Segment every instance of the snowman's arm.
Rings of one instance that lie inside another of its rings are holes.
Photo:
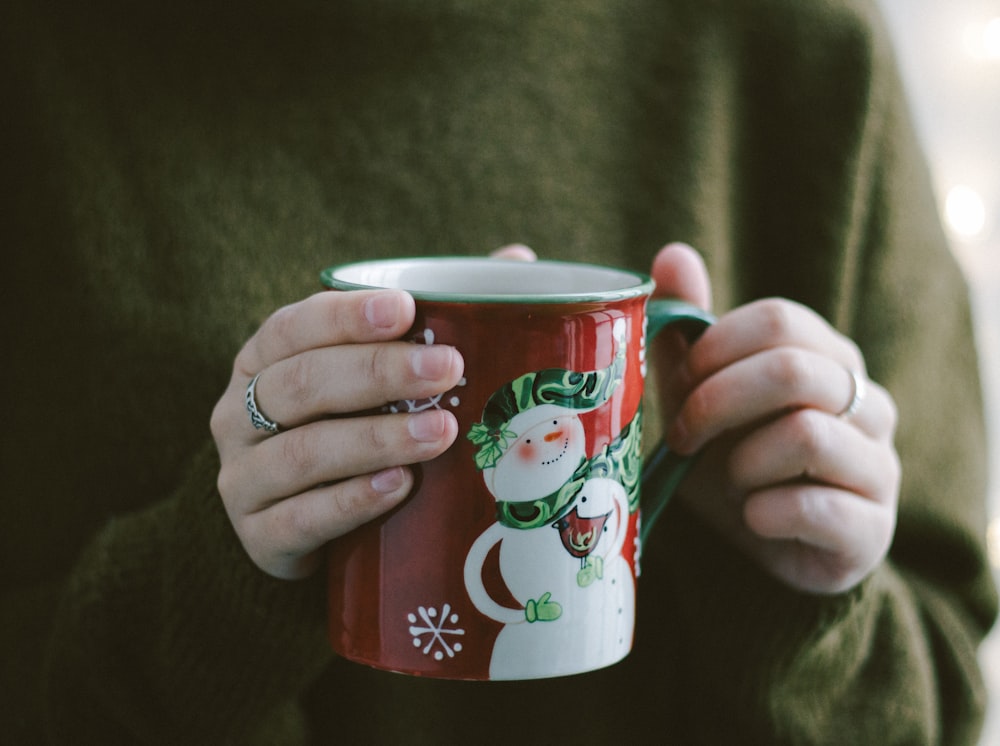
[[[501,606],[488,594],[482,579],[482,573],[486,558],[493,547],[501,542],[503,529],[499,523],[494,523],[476,539],[467,556],[464,568],[465,585],[470,598],[478,610],[486,616],[505,624],[526,622],[525,609]]]
[[[628,498],[624,489],[616,485],[613,491],[617,515],[617,532],[614,543],[610,549],[605,555],[609,558],[621,554],[624,544],[629,525],[630,515],[628,502]]]

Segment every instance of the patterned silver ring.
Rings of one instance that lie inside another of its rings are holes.
[[[851,398],[848,404],[837,416],[846,419],[851,417],[857,413],[862,404],[866,394],[866,386],[864,378],[858,372],[844,367],[851,377],[852,385],[852,391]]]
[[[275,434],[279,432],[280,428],[278,424],[267,417],[259,408],[256,402],[255,395],[256,385],[260,374],[259,373],[253,377],[248,385],[245,396],[246,408],[250,418],[251,423],[255,429],[262,429],[271,434]]]

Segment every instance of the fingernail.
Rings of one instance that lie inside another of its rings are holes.
[[[374,328],[391,328],[397,323],[401,309],[401,303],[398,293],[379,293],[372,296],[366,300],[363,306],[363,312],[366,319]]]
[[[403,485],[405,478],[402,467],[394,467],[378,472],[372,476],[370,482],[372,489],[379,493],[388,494],[398,491]]]
[[[431,411],[410,415],[407,425],[411,436],[416,440],[422,442],[431,442],[439,440],[443,437],[445,430],[444,418],[439,412]]]
[[[438,380],[444,377],[450,371],[453,361],[455,352],[453,348],[439,345],[431,346],[420,345],[413,348],[410,352],[410,360],[412,369],[415,375],[426,380]]]

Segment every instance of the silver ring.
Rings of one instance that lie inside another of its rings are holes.
[[[245,396],[246,408],[250,418],[251,423],[255,429],[262,429],[271,434],[275,434],[279,432],[279,425],[275,422],[269,419],[259,408],[256,402],[255,395],[255,389],[260,374],[259,373],[252,378],[248,385]]]
[[[845,369],[851,377],[852,385],[852,391],[851,398],[848,404],[837,416],[846,419],[851,417],[857,413],[866,395],[866,386],[864,378],[857,372],[845,367]]]

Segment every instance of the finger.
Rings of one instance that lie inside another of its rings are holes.
[[[784,299],[765,299],[742,306],[725,315],[704,333],[688,359],[689,377],[697,382],[736,362],[764,351],[785,347],[795,347],[826,355],[850,370],[865,372],[864,360],[856,345],[833,328],[823,318],[807,307]]]
[[[318,487],[277,503],[246,518],[240,527],[242,538],[254,562],[266,572],[276,577],[290,579],[305,577],[315,571],[319,558],[316,552],[329,541],[337,538],[374,519],[395,507],[407,497],[413,485],[413,475],[410,469],[403,467],[391,467],[370,475],[364,475],[332,485]]]
[[[793,412],[755,430],[735,447],[729,457],[729,475],[735,487],[744,492],[752,492],[773,485],[796,480],[806,480],[835,486],[873,500],[886,501],[897,493],[900,475],[898,458],[891,444],[874,440],[847,422],[816,410],[805,409]]]
[[[651,271],[651,275],[656,285],[655,294],[659,297],[670,297],[685,300],[703,309],[709,309],[712,305],[710,281],[708,271],[700,254],[691,247],[682,243],[671,243],[660,250],[654,259]]]
[[[463,359],[455,348],[444,345],[416,345],[402,342],[376,344],[347,345],[313,350],[279,361],[262,372],[256,385],[257,405],[287,430],[329,415],[357,412],[377,407],[392,401],[426,398],[447,391],[458,384],[464,369]],[[245,413],[237,412],[234,416],[245,417]],[[256,434],[255,440],[267,437]]]
[[[793,409],[812,408],[837,414],[852,397],[853,382],[842,366],[825,355],[794,346],[765,350],[734,362],[695,386],[686,399],[668,434],[668,441],[672,448],[682,453],[695,452],[708,441],[725,431],[745,426]],[[693,356],[700,342],[691,349]]]
[[[898,411],[894,400],[887,390],[876,382],[866,378],[862,382],[863,395],[856,405],[854,412],[847,412],[847,407],[852,403],[855,392],[853,381],[848,385],[850,400],[844,399],[845,406],[838,411],[838,418],[854,426],[873,439],[891,442],[896,431],[898,420]],[[845,370],[846,379],[851,379],[851,373]]]
[[[413,323],[415,308],[412,296],[400,290],[360,290],[351,292],[323,291],[297,303],[281,308],[269,317],[247,343],[236,358],[236,369],[247,379],[276,362],[313,349],[344,344],[383,341],[397,338],[406,332]]]
[[[320,421],[280,433],[246,449],[228,463],[223,464],[219,479],[224,498],[238,504],[240,512],[251,513],[268,507],[278,501],[325,483],[335,482],[398,465],[418,463],[431,459],[443,452],[454,442],[458,429],[454,415],[441,409],[411,414],[383,415]]]
[[[537,254],[529,247],[522,244],[510,244],[497,249],[490,253],[491,258],[505,259],[519,261],[533,261],[537,260]]]
[[[895,508],[860,498],[846,491],[815,485],[785,485],[750,495],[744,506],[744,521],[749,530],[775,544],[759,553],[762,560],[780,577],[803,590],[837,592],[853,586],[871,571],[888,549],[895,527]]]

